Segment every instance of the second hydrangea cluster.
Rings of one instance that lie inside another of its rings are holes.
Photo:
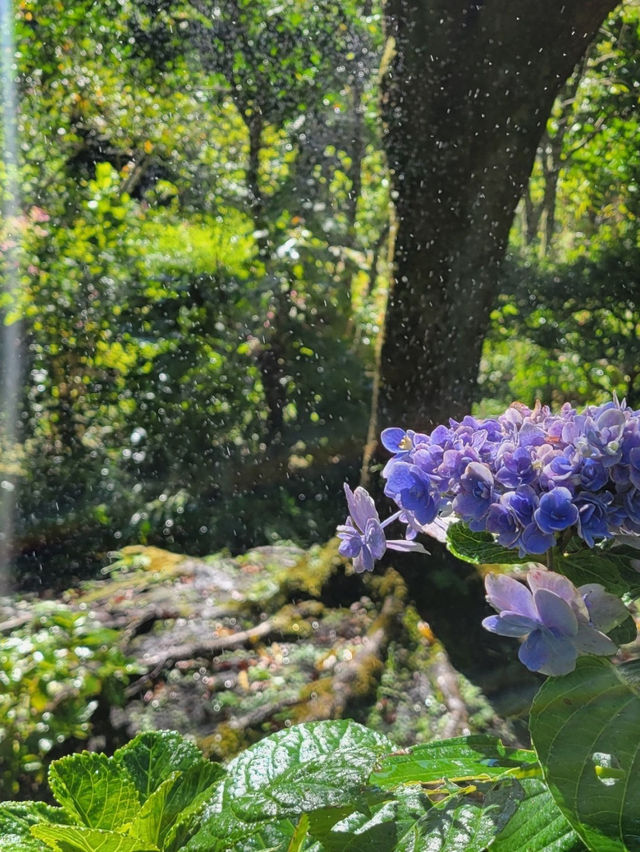
[[[477,419],[471,416],[436,427],[429,435],[393,427],[382,432],[382,443],[393,455],[384,469],[385,492],[399,507],[409,540],[438,517],[454,514],[473,530],[493,533],[502,546],[518,549],[521,555],[544,553],[557,544],[558,536],[571,528],[592,548],[596,542],[615,535],[640,533],[640,413],[615,400],[600,406],[589,406],[579,413],[567,403],[557,415],[538,403],[533,410],[516,402],[497,418]]]

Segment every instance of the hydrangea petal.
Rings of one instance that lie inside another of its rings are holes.
[[[393,466],[390,472],[385,488],[385,493],[390,496],[398,494],[402,491],[410,488],[414,485],[415,479],[411,472],[411,465],[403,461],[397,461]]]
[[[404,552],[417,552],[423,554],[429,554],[422,544],[414,541],[403,539],[397,539],[395,540],[387,540],[386,545],[389,549]]]
[[[539,627],[537,622],[524,616],[511,612],[502,612],[500,615],[490,616],[483,620],[482,624],[485,629],[500,635],[512,637],[523,637]]]
[[[567,577],[539,566],[529,570],[527,578],[527,581],[533,593],[540,589],[545,589],[555,594],[564,599],[567,603],[571,603],[577,595],[577,591],[575,587]]]
[[[606,633],[624,621],[629,613],[623,602],[616,596],[605,591],[602,585],[595,583],[581,586],[578,590],[584,601],[589,620],[596,629]]]
[[[446,517],[440,516],[435,519],[432,523],[421,526],[421,532],[435,539],[443,544],[447,542],[447,529],[451,524],[456,522],[455,516],[451,515]]]
[[[534,519],[540,529],[545,533],[550,534],[566,529],[576,523],[578,519],[578,511],[572,500],[572,495],[569,489],[559,486],[541,496],[539,506],[534,513]]]
[[[354,522],[363,533],[365,531],[368,520],[373,519],[379,522],[379,517],[373,500],[366,490],[359,486],[353,493],[345,482],[344,488],[350,515]]]
[[[530,634],[521,646],[518,655],[521,662],[532,671],[537,671],[543,674],[557,676],[567,674],[574,670],[577,657],[577,652],[571,641],[565,638],[557,638],[547,631],[537,630]]]
[[[362,547],[361,537],[351,536],[349,538],[345,538],[339,545],[338,552],[343,556],[347,558],[354,558],[359,554]]]
[[[365,533],[365,541],[370,550],[372,555],[375,560],[379,559],[383,556],[386,549],[386,540],[384,532],[379,522],[374,519],[370,519],[367,523]]]
[[[603,656],[609,656],[615,654],[618,649],[616,645],[608,636],[586,623],[579,623],[578,632],[574,640],[574,644],[578,653],[585,654],[591,654]]]
[[[356,573],[371,572],[374,566],[374,559],[368,547],[363,546],[361,552],[354,559],[353,566]]]
[[[525,527],[520,540],[521,546],[525,553],[534,555],[544,553],[555,545],[555,536],[552,534],[543,533],[534,521]]]
[[[506,611],[517,613],[537,621],[537,613],[531,593],[524,585],[513,578],[505,575],[493,574],[488,574],[485,580],[485,586],[489,603],[499,612]]]
[[[539,589],[534,592],[533,598],[542,622],[548,629],[561,636],[572,637],[578,633],[578,624],[576,616],[572,608],[565,600],[554,593],[545,589]]]
[[[395,453],[400,452],[407,449],[407,447],[402,445],[405,441],[406,435],[406,431],[398,427],[390,427],[383,430],[380,437],[382,445],[389,451]]]

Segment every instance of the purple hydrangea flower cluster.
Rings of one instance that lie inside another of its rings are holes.
[[[560,535],[571,529],[589,546],[615,535],[637,535],[640,531],[640,413],[615,400],[600,406],[590,406],[579,412],[566,403],[557,415],[538,403],[533,410],[516,402],[497,418],[477,419],[471,416],[436,427],[429,435],[396,428],[383,430],[381,443],[394,455],[384,467],[385,492],[398,506],[410,540],[440,517],[454,515],[473,530],[493,533],[502,546],[518,549],[522,556],[543,554],[556,545]]]
[[[616,400],[578,412],[567,403],[557,415],[539,403],[532,409],[516,402],[497,418],[452,420],[427,434],[390,427],[381,434],[382,443],[393,455],[384,468],[385,492],[397,505],[398,511],[381,523],[373,501],[365,490],[345,488],[350,514],[344,525],[339,526],[340,553],[353,558],[356,571],[369,571],[388,548],[399,550],[424,550],[413,540],[420,531],[444,541],[447,523],[459,519],[472,530],[490,532],[504,548],[517,549],[523,560],[543,554],[558,544],[559,537],[578,535],[589,548],[610,537],[637,546],[640,539],[640,414]],[[519,657],[530,670],[560,676],[574,670],[579,654],[611,655],[618,649],[606,634],[629,617],[623,602],[596,583],[575,588],[566,577],[543,568],[532,568],[527,577],[529,588],[511,577],[493,574],[486,577],[487,600],[499,614],[484,619],[484,628],[501,635],[522,638]],[[385,528],[395,520],[406,525],[405,539],[386,540]]]

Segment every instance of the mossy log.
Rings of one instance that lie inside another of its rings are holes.
[[[338,554],[336,541],[305,551],[291,545],[257,548],[235,559],[223,554],[200,560],[143,547],[125,549],[111,576],[64,594],[67,606],[96,614],[102,623],[120,631],[121,645],[145,673],[126,687],[126,706],[95,718],[94,737],[110,738],[108,726],[129,736],[147,728],[171,728],[196,736],[210,756],[224,760],[270,731],[304,720],[350,717],[379,729],[400,745],[473,731],[506,731],[480,692],[469,684],[452,665],[447,654],[411,603],[405,580],[390,566],[383,575],[356,576]],[[6,622],[30,611],[21,604],[0,613]]]

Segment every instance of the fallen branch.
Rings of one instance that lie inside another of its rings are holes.
[[[174,620],[180,618],[182,614],[178,610],[158,609],[153,607],[144,610],[135,618],[124,616],[102,621],[103,626],[113,629],[118,629],[123,631],[122,640],[125,645],[129,643],[134,637],[149,631],[156,621],[165,620]]]
[[[258,726],[269,719],[274,715],[282,710],[300,703],[300,697],[295,697],[259,707],[241,716],[235,717],[229,721],[229,727],[236,730],[244,730]]]
[[[14,630],[19,628],[33,621],[34,617],[33,613],[26,613],[12,618],[0,623],[0,634],[10,633]]]
[[[350,661],[342,663],[333,677],[324,678],[309,685],[310,698],[300,716],[300,721],[310,721],[331,718],[342,718],[349,713],[350,705],[361,701],[374,693],[384,666],[386,651],[395,629],[398,625],[403,603],[399,598],[392,594],[386,597],[380,613],[374,622],[359,648]]]
[[[269,635],[276,628],[272,619],[268,619],[257,626],[222,637],[198,642],[180,645],[163,652],[155,654],[144,654],[140,662],[152,669],[162,668],[169,663],[173,663],[198,657],[211,657],[224,651],[229,650],[252,643]]]

